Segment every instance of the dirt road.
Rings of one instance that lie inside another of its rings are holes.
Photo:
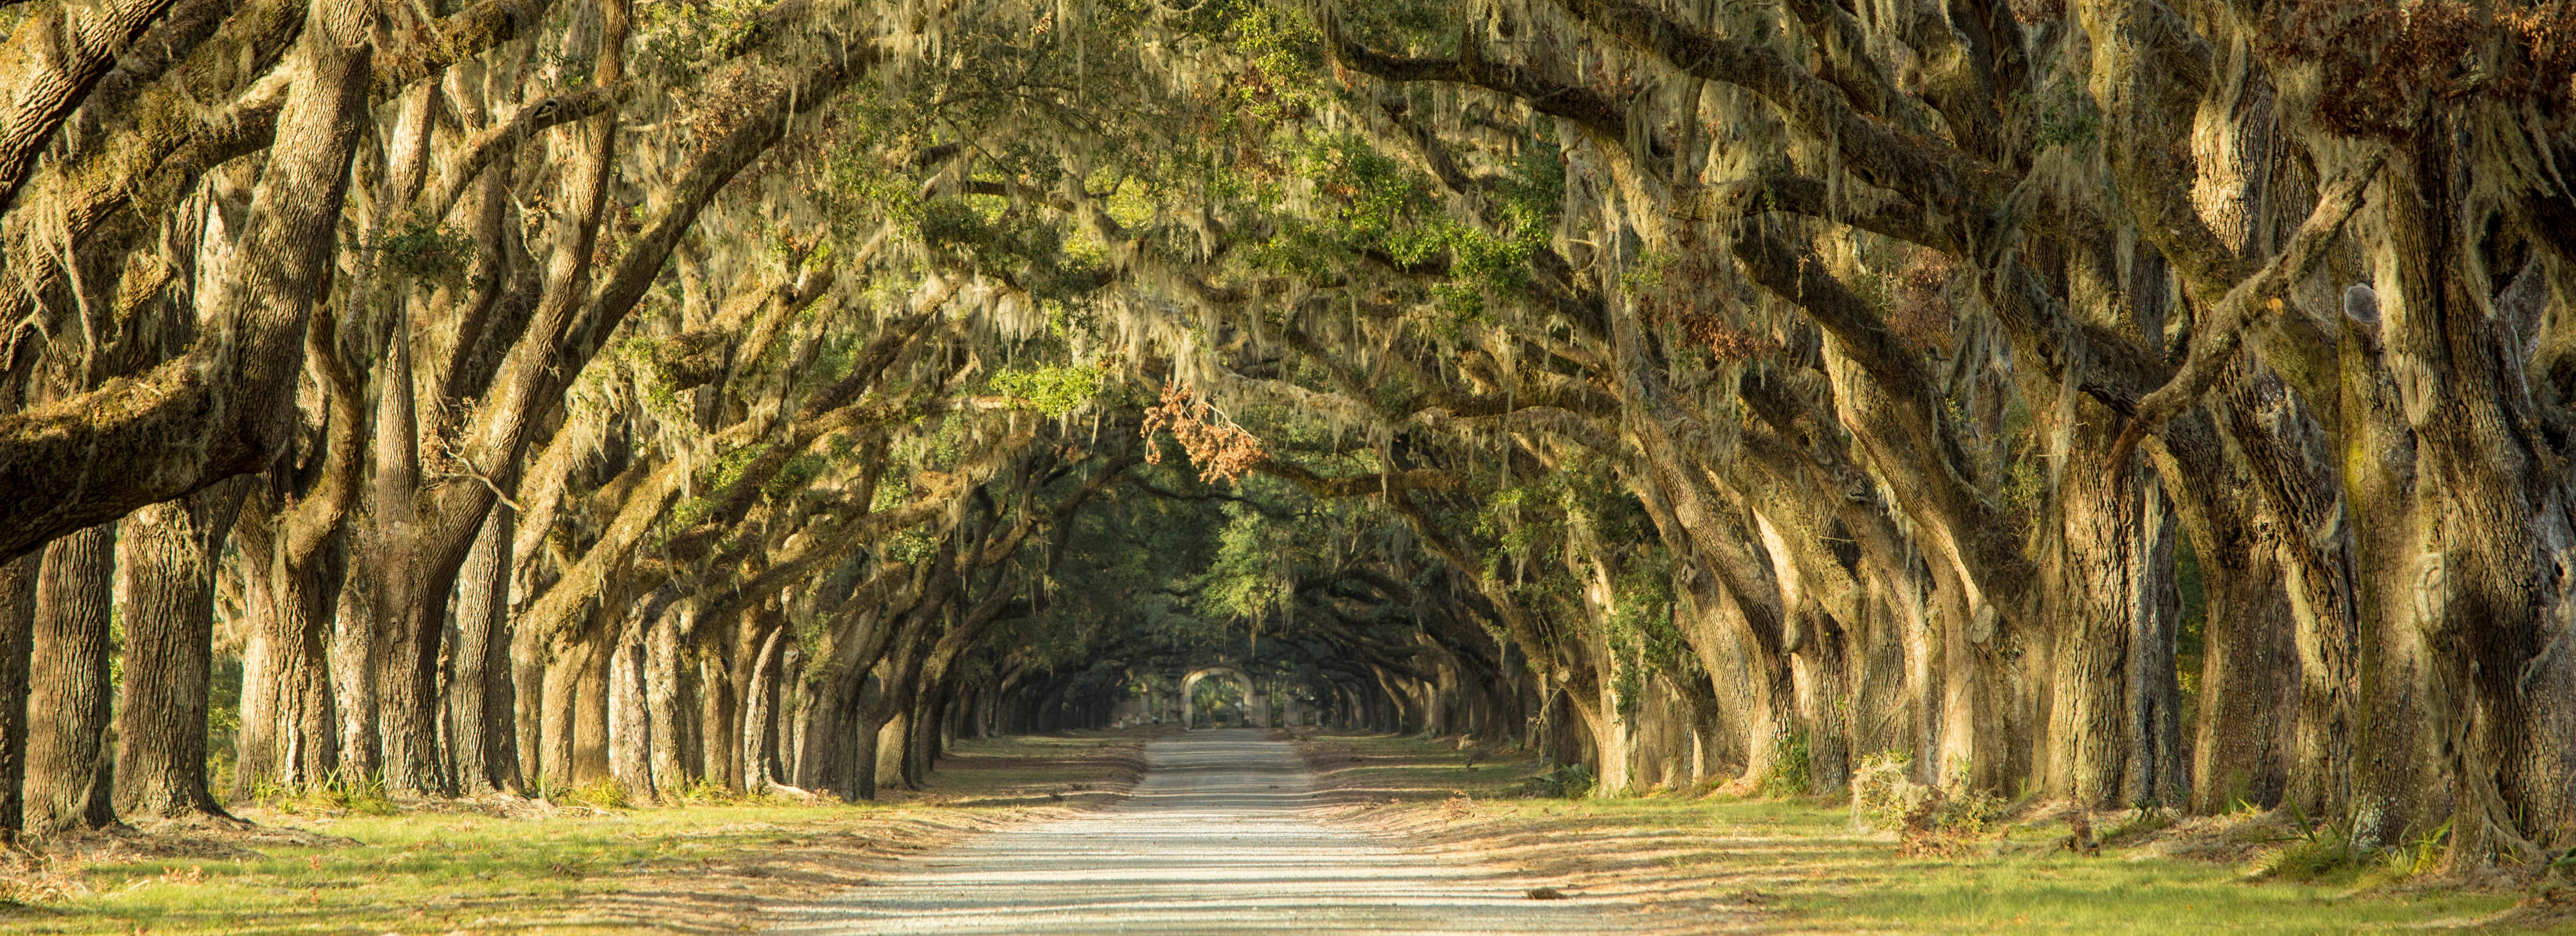
[[[1010,828],[907,862],[900,872],[822,901],[783,907],[773,915],[773,932],[810,934],[1243,933],[1566,934],[1604,931],[1600,910],[1581,897],[1543,902],[1526,897],[1531,883],[1317,818],[1311,776],[1290,743],[1266,740],[1259,731],[1201,731],[1148,746],[1149,771],[1127,802],[1089,815]]]

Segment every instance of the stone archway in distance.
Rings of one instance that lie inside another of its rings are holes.
[[[1257,727],[1271,727],[1267,699],[1258,692],[1250,675],[1239,668],[1229,665],[1216,665],[1200,668],[1189,673],[1182,681],[1181,694],[1185,730],[1195,730],[1197,713],[1194,705],[1189,702],[1193,697],[1196,685],[1207,678],[1222,678],[1234,682],[1242,691],[1246,722]]]

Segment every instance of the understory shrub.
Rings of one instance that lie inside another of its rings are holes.
[[[401,811],[389,796],[381,777],[365,777],[334,771],[309,787],[291,788],[267,782],[256,784],[251,791],[252,800],[261,805],[291,814],[310,812],[389,816]]]
[[[1862,830],[1895,830],[1899,836],[1899,855],[1944,857],[1956,855],[1970,842],[1991,833],[1994,821],[2004,812],[2005,802],[1999,797],[1958,784],[1948,788],[1920,784],[1911,780],[1912,756],[1904,751],[1888,751],[1861,757],[1851,781],[1853,827]]]
[[[1755,792],[1767,797],[1803,796],[1811,792],[1813,783],[1810,759],[1810,746],[1805,732],[1789,732],[1774,736],[1772,764],[1759,780]]]
[[[2100,842],[2112,842],[2132,836],[2147,834],[2172,827],[2177,820],[2173,811],[2160,804],[2152,802],[2142,802],[2135,805],[2128,817],[2101,833]]]
[[[1524,795],[1528,796],[1579,799],[1590,794],[1598,779],[1587,765],[1578,763],[1562,765],[1553,770],[1528,779],[1524,784]]]
[[[2285,805],[2300,834],[2284,839],[2285,844],[2264,854],[2257,866],[2256,877],[2311,881],[2375,871],[2393,878],[2412,877],[2432,870],[2438,862],[2452,827],[2449,822],[2424,833],[2384,844],[2359,839],[2354,832],[2362,825],[2357,817],[2311,824],[2293,802]]]
[[[602,809],[623,809],[632,808],[633,804],[626,786],[612,778],[604,778],[588,784],[566,788],[557,793],[556,802],[567,805],[586,806]]]

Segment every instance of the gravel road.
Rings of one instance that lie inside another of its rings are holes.
[[[825,900],[778,909],[772,931],[803,934],[1256,933],[1566,934],[1604,931],[1601,909],[1580,896],[1551,902],[1527,899],[1529,883],[1375,834],[1330,823],[1317,816],[1311,775],[1290,745],[1249,730],[1226,730],[1152,742],[1147,749],[1148,772],[1126,802],[1080,817],[1015,826],[904,862],[902,870]]]

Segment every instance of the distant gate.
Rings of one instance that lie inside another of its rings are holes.
[[[1271,727],[1267,698],[1257,691],[1253,680],[1244,670],[1228,665],[1207,666],[1191,672],[1183,680],[1181,698],[1184,711],[1184,729],[1195,730],[1197,714],[1196,707],[1191,703],[1196,685],[1207,678],[1223,678],[1234,682],[1242,691],[1247,724],[1257,727]]]

